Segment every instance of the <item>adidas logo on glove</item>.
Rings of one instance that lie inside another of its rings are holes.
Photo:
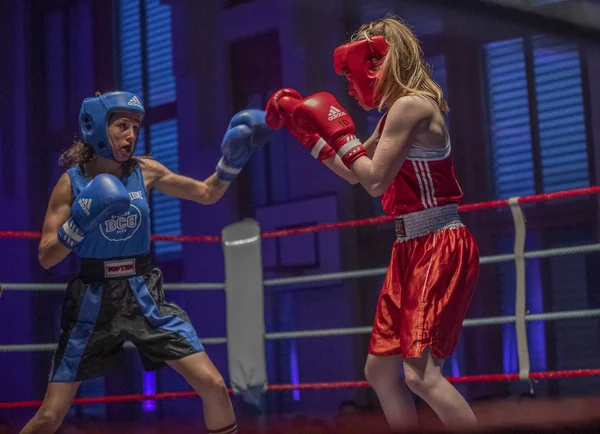
[[[330,106],[328,120],[331,121],[339,117],[346,115],[346,113],[337,108],[333,106]]]
[[[92,199],[82,199],[84,198],[78,200],[78,202],[80,206],[85,213],[85,214],[89,216],[90,214],[90,208],[92,201]]]

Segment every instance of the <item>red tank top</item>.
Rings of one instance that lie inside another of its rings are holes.
[[[393,182],[387,189],[380,198],[385,213],[395,217],[429,208],[462,202],[463,193],[456,179],[452,160],[450,154],[451,147],[449,138],[447,138],[446,147],[442,149],[427,148],[416,144],[412,145],[405,161]],[[387,112],[381,120],[379,131],[380,137],[387,117]]]

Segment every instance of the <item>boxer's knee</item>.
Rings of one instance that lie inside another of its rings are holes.
[[[399,382],[400,378],[400,372],[402,360],[401,356],[378,356],[368,355],[364,370],[365,377],[371,386],[375,389],[388,385],[392,385]]]
[[[38,420],[42,425],[50,427],[57,428],[61,425],[64,418],[64,413],[59,410],[53,409],[42,409],[38,414]]]
[[[66,410],[43,405],[36,413],[32,420],[24,427],[20,434],[40,433],[49,434],[55,433],[60,427],[66,414]]]
[[[429,349],[425,350],[421,358],[408,359],[404,361],[404,374],[406,385],[416,394],[424,399],[433,390],[443,382],[446,381],[442,374],[443,361],[439,360],[434,360]]]

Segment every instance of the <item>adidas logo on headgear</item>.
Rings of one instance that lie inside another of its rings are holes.
[[[339,117],[346,115],[346,113],[337,108],[333,106],[330,106],[328,120],[331,121]]]
[[[133,96],[128,102],[128,105],[137,107],[141,109],[143,109],[143,107],[138,97],[137,96]]]

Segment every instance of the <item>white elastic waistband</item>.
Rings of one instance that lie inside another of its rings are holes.
[[[411,213],[395,218],[395,230],[398,241],[404,241],[420,237],[435,232],[450,228],[463,226],[458,213],[458,204],[451,204],[438,207],[429,208],[424,210]]]

